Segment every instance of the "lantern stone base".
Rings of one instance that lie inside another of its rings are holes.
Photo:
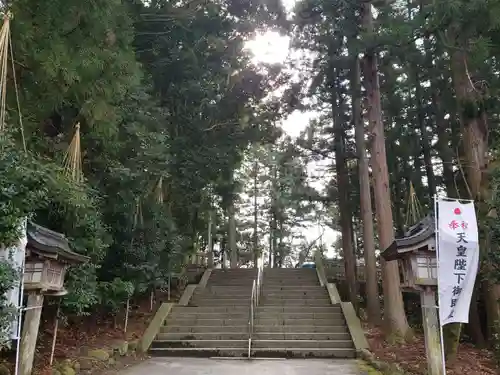
[[[19,364],[20,368],[19,375],[31,375],[32,371],[37,339],[44,298],[44,294],[35,293],[31,293],[28,297],[21,338],[20,349],[20,362]]]

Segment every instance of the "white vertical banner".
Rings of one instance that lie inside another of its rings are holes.
[[[27,241],[27,220],[25,218],[20,221],[19,230],[21,234],[19,240],[14,245],[0,249],[0,261],[8,262],[18,273],[18,278],[14,287],[6,293],[7,300],[6,303],[20,310],[22,303],[22,280],[24,268],[25,252]],[[10,329],[10,335],[12,339],[17,339],[18,333],[18,318],[12,322]],[[18,315],[16,311],[16,317]]]
[[[451,323],[468,323],[469,311],[474,285],[478,270],[479,262],[478,228],[475,210],[473,201],[452,200],[447,198],[437,200],[438,226],[438,289],[440,305],[439,310],[441,326]]]

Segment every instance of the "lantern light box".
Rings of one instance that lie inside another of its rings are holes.
[[[435,224],[432,216],[428,216],[413,226],[400,238],[396,238],[390,246],[381,253],[382,257],[387,261],[391,261],[398,260],[402,276],[401,283],[401,287],[407,291],[420,291],[427,286],[437,286],[437,262],[436,253]]]
[[[28,242],[26,248],[26,252],[24,276],[24,287],[25,291],[37,291],[44,293],[63,295],[67,293],[64,287],[64,279],[67,268],[73,264],[78,264],[87,261],[87,257],[76,253],[70,250],[67,238],[62,234],[48,229],[33,223],[29,223],[27,231]]]

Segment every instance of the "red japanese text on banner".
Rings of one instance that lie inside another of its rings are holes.
[[[437,200],[438,212],[438,288],[440,303],[440,320],[442,325],[455,322],[468,323],[469,310],[475,281],[477,275],[479,262],[478,229],[475,210],[473,202],[461,203],[459,200]]]

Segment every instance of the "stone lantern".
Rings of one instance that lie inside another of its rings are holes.
[[[84,256],[76,253],[70,250],[68,241],[64,235],[35,224],[28,224],[27,233],[28,241],[26,249],[25,267],[24,274],[24,291],[28,293],[34,292],[47,295],[57,295],[61,296],[68,293],[64,288],[64,278],[69,265],[83,263],[89,259]]]
[[[436,300],[437,281],[437,262],[435,228],[435,224],[433,216],[428,216],[407,230],[403,237],[395,239],[391,245],[380,254],[387,261],[398,261],[401,272],[401,288],[406,291],[421,293],[420,294],[424,332],[428,365],[428,375],[444,375],[441,345],[441,339]]]
[[[27,240],[23,281],[23,289],[27,299],[22,329],[20,349],[20,375],[31,375],[42,309],[45,296],[62,296],[67,294],[64,284],[64,277],[69,266],[85,262],[90,258],[73,252],[70,248],[67,238],[61,234],[30,222],[27,227]]]
[[[396,238],[393,242],[381,255],[387,261],[391,261],[398,260],[401,272],[401,287],[406,291],[421,291],[428,287],[433,287],[437,286],[437,262],[436,251],[435,228],[434,220],[431,216],[427,216],[421,221],[409,229],[402,238]]]

